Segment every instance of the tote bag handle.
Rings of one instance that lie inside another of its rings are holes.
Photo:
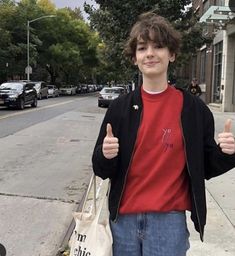
[[[93,191],[94,195],[93,196],[93,201],[94,213],[96,216],[96,210],[97,212],[96,207],[96,176],[93,174],[90,180],[86,193],[84,200],[83,206],[82,209],[82,211],[80,212],[84,213],[86,204],[88,199],[89,194],[91,190],[93,184]]]
[[[96,179],[96,175],[93,174],[90,180],[88,188],[85,196],[83,205],[82,210],[82,215],[85,211],[85,207],[88,200],[88,197],[91,190],[93,184],[93,194],[94,192],[93,199],[93,203],[94,215],[98,222],[99,217],[101,213],[101,211],[103,207],[104,203],[108,201],[107,198],[109,193],[110,185],[110,181],[106,184],[104,194],[102,191],[101,196],[102,196],[100,202],[99,207],[97,212],[97,203],[96,196],[97,192]]]

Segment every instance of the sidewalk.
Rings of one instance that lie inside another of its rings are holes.
[[[203,244],[200,240],[199,235],[194,229],[193,224],[190,217],[188,213],[188,225],[190,233],[190,243],[191,247],[187,255],[190,256],[235,256],[235,230],[233,226],[229,220],[225,215],[223,211],[217,203],[207,191],[207,207],[208,211],[207,214],[207,223],[205,227],[204,241]]]

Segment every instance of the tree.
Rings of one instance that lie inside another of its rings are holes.
[[[101,7],[98,9],[94,9],[92,5],[85,4],[85,10],[89,15],[90,23],[92,27],[98,31],[106,46],[107,51],[106,54],[107,62],[109,62],[113,73],[115,73],[116,78],[119,79],[119,74],[125,75],[125,79],[129,79],[137,74],[124,58],[122,54],[125,42],[133,24],[141,13],[148,11],[152,11],[165,17],[172,23],[175,28],[181,31],[183,36],[182,53],[177,64],[178,66],[183,64],[188,59],[188,55],[195,51],[198,46],[202,45],[203,41],[201,34],[201,30],[200,26],[195,26],[197,20],[191,8],[185,10],[185,6],[192,2],[189,0],[171,0],[167,1],[163,0],[131,0],[127,1],[123,0],[115,1],[117,0],[96,0],[96,2]],[[174,73],[174,65],[170,68]]]
[[[65,80],[65,82],[78,82],[84,73],[80,70],[86,70],[87,76],[92,73],[91,69],[99,63],[96,54],[96,48],[99,41],[96,34],[90,30],[89,26],[79,17],[77,19],[77,9],[73,15],[72,10],[65,8],[57,11],[56,16],[50,24],[48,22],[46,29],[40,32],[40,37],[44,43],[43,45],[39,47],[39,52],[41,56],[40,63],[45,63],[47,69],[51,76],[51,83],[55,82],[56,77],[60,76],[60,80]]]
[[[12,42],[12,37],[10,27],[11,21],[15,14],[15,6],[13,1],[9,0],[1,0],[0,3],[0,32],[1,36],[0,45],[0,57],[1,55],[0,62],[0,82],[6,80],[8,75],[10,75],[15,53],[19,50],[17,47],[13,47]]]
[[[30,42],[29,46],[30,54],[30,64],[33,68],[33,73],[30,79],[46,79],[49,74],[51,82],[55,83],[57,79],[63,82],[76,82],[86,74],[86,78],[93,77],[96,68],[98,64],[97,51],[97,46],[100,42],[99,35],[90,29],[83,19],[79,8],[72,10],[68,8],[56,9],[53,3],[49,0],[22,0],[18,2],[7,0],[0,0],[0,31],[1,35],[0,46],[0,81],[6,80],[7,73],[13,78],[25,78],[25,68],[27,64],[27,21],[31,21],[43,16],[53,14],[57,17],[37,20],[34,22],[30,23]]]

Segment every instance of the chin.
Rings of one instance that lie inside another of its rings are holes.
[[[154,70],[155,71],[151,71],[149,70],[150,71],[142,72],[142,73],[147,76],[155,76],[153,77],[161,75],[162,73],[158,71]]]

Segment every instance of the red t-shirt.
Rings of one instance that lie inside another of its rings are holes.
[[[190,200],[188,176],[184,170],[185,164],[185,156],[181,125],[181,114],[183,102],[183,97],[181,92],[173,87],[169,86],[166,90],[158,94],[149,94],[142,89],[143,111],[141,124],[138,133],[134,153],[129,169],[125,189],[122,197],[119,211],[120,214],[129,213],[149,212],[153,211],[166,212],[174,210],[190,210],[191,206]]]

